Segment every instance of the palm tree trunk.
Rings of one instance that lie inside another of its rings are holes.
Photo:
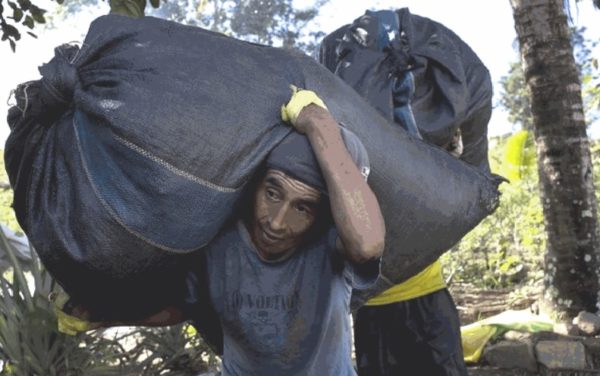
[[[527,85],[531,93],[531,102],[538,155],[538,165],[548,247],[545,259],[545,302],[550,309],[564,317],[575,317],[581,309],[594,312],[598,309],[599,271],[599,240],[597,232],[596,200],[592,175],[592,166],[581,97],[581,88],[569,36],[569,28],[562,0],[510,0],[520,47],[521,59]]]

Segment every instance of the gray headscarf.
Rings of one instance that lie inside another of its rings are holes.
[[[272,150],[267,158],[266,164],[268,168],[279,170],[294,178],[299,180],[327,195],[327,187],[317,160],[310,144],[306,136],[293,130],[286,138]],[[370,169],[368,154],[364,146],[358,137],[354,133],[342,126],[339,128],[346,147],[354,162],[365,179],[367,179]]]

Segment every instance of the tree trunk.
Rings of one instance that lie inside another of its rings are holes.
[[[537,148],[540,185],[548,244],[545,260],[545,289],[544,300],[548,307],[561,317],[575,317],[580,310],[596,312],[598,308],[599,272],[599,247],[594,186],[592,176],[592,165],[583,110],[580,84],[569,35],[570,31],[562,0],[510,0],[520,47],[521,59],[526,82],[531,93],[531,103]]]

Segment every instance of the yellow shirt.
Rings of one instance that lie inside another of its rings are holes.
[[[440,260],[437,260],[422,271],[404,282],[394,286],[377,296],[370,299],[366,304],[370,306],[381,305],[404,301],[426,295],[446,287],[442,273]]]

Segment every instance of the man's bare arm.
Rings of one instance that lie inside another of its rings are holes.
[[[353,161],[342,139],[338,124],[329,111],[314,104],[310,104],[302,109],[293,125],[298,131],[307,135],[320,166],[327,185],[333,218],[346,255],[350,260],[356,263],[361,263],[381,256],[384,247],[385,231],[385,225],[377,199]]]

